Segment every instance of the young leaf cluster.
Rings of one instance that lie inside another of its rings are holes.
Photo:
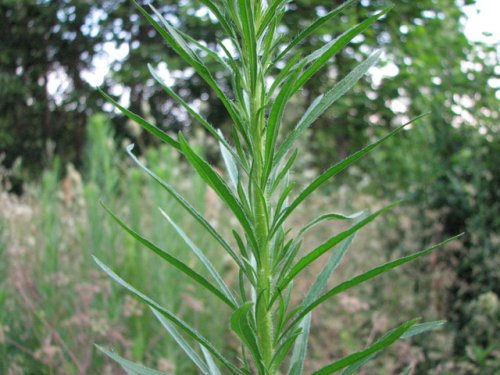
[[[380,52],[375,52],[326,92],[315,99],[295,126],[287,134],[283,129],[284,118],[290,101],[342,48],[388,12],[390,8],[380,10],[306,56],[296,52],[296,48],[327,22],[338,22],[338,16],[355,1],[350,0],[318,19],[293,38],[281,34],[279,26],[291,0],[200,0],[216,18],[225,36],[225,43],[220,41],[215,51],[195,40],[165,19],[156,7],[144,8],[134,1],[135,6],[167,43],[205,82],[223,104],[232,121],[231,133],[225,135],[170,88],[153,67],[148,66],[152,76],[171,98],[187,110],[194,120],[219,142],[222,158],[226,167],[225,177],[212,167],[180,132],[176,139],[122,106],[105,93],[100,93],[126,116],[155,136],[178,151],[227,207],[237,220],[238,226],[232,230],[233,239],[226,238],[173,187],[150,170],[133,154],[133,145],[126,149],[136,164],[161,185],[200,225],[232,259],[239,272],[239,286],[228,285],[204,253],[174,221],[160,208],[167,224],[172,226],[189,247],[206,271],[200,274],[171,254],[168,249],[161,249],[128,225],[106,208],[116,223],[145,247],[209,292],[229,309],[232,315],[228,325],[241,342],[240,360],[235,364],[189,324],[132,286],[96,258],[97,264],[117,282],[149,306],[163,326],[202,374],[252,374],[269,375],[280,374],[299,375],[303,371],[312,312],[315,308],[341,293],[381,274],[431,252],[446,242],[390,262],[358,275],[326,291],[327,281],[339,265],[358,231],[400,202],[387,206],[371,214],[344,215],[335,213],[323,214],[298,230],[293,237],[287,223],[290,215],[320,187],[408,125],[403,125],[361,150],[330,167],[297,194],[290,174],[297,157],[296,142],[315,121],[353,86],[379,60]],[[351,374],[396,340],[434,328],[442,322],[417,324],[417,320],[411,320],[398,326],[367,347],[338,360],[319,370],[314,374],[328,374],[343,370],[343,374]],[[331,220],[352,220],[350,228],[334,235],[314,249],[302,249],[303,238],[312,227]],[[331,257],[301,302],[292,306],[293,281],[307,268],[328,252]],[[229,71],[232,81],[232,91],[228,92],[217,81],[208,67],[208,60]],[[158,374],[101,348],[128,372],[135,374]]]

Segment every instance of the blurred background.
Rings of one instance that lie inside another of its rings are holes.
[[[238,280],[233,266],[160,187],[133,166],[123,150],[130,142],[154,171],[176,187],[224,233],[229,227],[222,205],[175,153],[157,142],[107,104],[93,87],[100,86],[124,105],[169,132],[184,131],[213,164],[220,165],[217,145],[152,81],[146,63],[154,64],[175,90],[224,131],[232,126],[225,111],[209,88],[166,45],[128,0],[0,0],[0,374],[122,374],[118,368],[95,350],[94,343],[117,350],[121,355],[172,374],[195,374],[187,359],[161,329],[149,310],[124,293],[97,270],[89,256],[94,253],[132,283],[190,321],[229,354],[236,348],[223,317],[229,312],[189,287],[186,279],[159,262],[112,223],[98,203],[102,199],[126,221],[194,267],[188,248],[156,211],[159,204],[205,249],[229,280]],[[463,238],[431,256],[381,278],[324,306],[314,318],[307,374],[336,357],[358,350],[398,323],[416,316],[449,321],[442,330],[408,341],[401,341],[366,368],[364,374],[399,374],[411,364],[413,374],[500,374],[500,119],[500,49],[499,2],[495,0],[398,0],[392,13],[355,40],[295,98],[286,115],[286,127],[292,127],[306,106],[375,49],[384,49],[384,60],[316,122],[300,145],[301,155],[294,171],[299,183],[310,181],[315,174],[398,125],[426,111],[430,114],[335,180],[292,219],[297,225],[322,212],[339,210],[347,213],[376,208],[403,196],[409,202],[369,227],[356,238],[350,253],[332,283],[460,232],[467,232]],[[172,1],[154,2],[168,20],[212,48],[224,37],[208,11],[195,0]],[[310,52],[388,2],[384,0],[362,0],[297,48]],[[283,30],[290,37],[341,1],[298,0],[290,4]],[[341,227],[320,228],[305,242],[305,251]],[[216,79],[229,85],[230,77],[212,65]],[[306,276],[296,287],[298,294],[311,280]]]

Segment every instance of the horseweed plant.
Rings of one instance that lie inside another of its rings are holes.
[[[200,0],[216,18],[231,45],[218,43],[219,51],[212,50],[172,25],[152,5],[150,13],[135,2],[136,7],[166,41],[203,79],[222,102],[232,121],[231,138],[227,138],[170,88],[150,65],[150,72],[163,89],[218,141],[227,172],[226,180],[190,145],[181,132],[176,140],[144,119],[123,107],[101,90],[102,95],[111,102],[125,115],[138,123],[146,130],[180,152],[206,183],[227,206],[238,221],[238,228],[233,228],[234,246],[170,185],[152,172],[132,152],[133,145],[126,149],[136,164],[154,179],[196,220],[232,259],[239,272],[239,284],[236,292],[227,284],[206,256],[173,221],[166,213],[162,214],[189,246],[206,270],[209,277],[201,274],[137,233],[110,211],[111,216],[126,232],[213,295],[231,310],[230,326],[241,342],[238,363],[231,362],[211,343],[187,323],[128,283],[97,259],[98,265],[112,278],[149,306],[162,324],[203,374],[221,374],[220,368],[231,374],[302,374],[304,364],[312,311],[331,298],[374,277],[429,253],[449,241],[384,264],[341,283],[325,292],[328,280],[343,258],[357,231],[397,204],[392,204],[369,215],[348,216],[332,213],[322,215],[292,233],[286,225],[291,214],[318,188],[408,125],[401,126],[380,139],[329,168],[295,196],[290,174],[298,153],[294,143],[332,104],[349,90],[379,59],[380,51],[371,55],[328,91],[314,100],[296,126],[287,134],[279,134],[287,103],[328,61],[354,38],[387,13],[390,7],[378,12],[306,56],[292,53],[298,45],[354,2],[348,1],[315,21],[285,45],[279,26],[290,0]],[[406,338],[441,325],[442,321],[417,324],[417,320],[410,320],[391,330],[366,348],[336,361],[314,373],[328,374],[343,370],[344,375],[355,372],[384,348],[401,338]],[[350,228],[334,235],[325,242],[301,256],[302,238],[313,226],[330,220],[355,220]],[[301,302],[292,307],[292,282],[309,266],[329,251],[333,253]],[[232,97],[216,82],[205,63],[210,60],[229,70],[232,80]],[[121,358],[115,353],[100,348],[131,374],[160,374],[155,371]],[[200,351],[191,346],[191,341],[200,345]]]

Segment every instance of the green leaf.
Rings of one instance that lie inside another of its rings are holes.
[[[177,54],[183,58],[214,91],[219,99],[221,100],[229,114],[235,123],[241,123],[241,119],[239,117],[232,104],[223,91],[214,79],[206,66],[201,61],[190,47],[186,43],[176,28],[175,28],[164,19],[155,8],[150,6],[157,15],[164,27],[157,23],[145,9],[138,4],[136,0],[131,0],[139,11],[157,31],[177,53]]]
[[[302,228],[300,230],[298,235],[300,236],[304,235],[307,231],[311,229],[315,226],[325,221],[334,220],[351,220],[357,218],[364,213],[362,212],[358,212],[351,215],[347,215],[336,213],[330,213],[322,215],[312,221]]]
[[[292,0],[275,0],[271,2],[271,3],[265,11],[264,15],[258,29],[257,33],[257,37],[261,36],[269,25],[273,22],[278,22],[284,12],[286,4]]]
[[[404,333],[401,337],[401,339],[405,339],[424,332],[441,327],[446,321],[436,321],[420,324],[416,324]],[[358,373],[359,369],[371,360],[375,358],[380,352],[376,352],[371,355],[353,363],[342,372],[342,375],[352,375]],[[388,334],[384,334],[378,341],[382,340],[386,338]]]
[[[302,191],[298,196],[283,213],[277,220],[273,227],[273,232],[277,229],[294,210],[303,201],[313,192],[328,180],[344,170],[378,146],[390,138],[398,133],[407,126],[426,115],[425,114],[417,117],[397,128],[385,136],[375,142],[347,157],[347,158],[331,167],[324,172]]]
[[[130,361],[123,358],[117,354],[102,347],[96,344],[97,349],[105,354],[119,364],[128,375],[164,375],[166,374],[146,367],[144,366]]]
[[[237,301],[219,273],[217,271],[210,261],[205,255],[193,242],[187,235],[168,215],[165,211],[160,208],[160,212],[173,227],[180,236],[202,263],[217,284],[220,289],[227,299],[232,302],[233,306],[237,306]]]
[[[275,150],[275,146],[279,131],[280,126],[286,106],[290,98],[293,94],[292,89],[295,83],[299,78],[305,63],[300,63],[298,68],[289,76],[286,82],[281,89],[271,108],[266,131],[265,160],[266,163],[265,176],[268,176],[271,171]]]
[[[199,49],[203,51],[214,60],[220,64],[226,69],[228,70],[232,70],[232,66],[225,61],[217,52],[209,48],[187,34],[181,31],[182,30],[177,30],[182,37],[188,41],[192,43]]]
[[[204,128],[221,143],[225,146],[226,150],[237,160],[239,160],[238,155],[233,151],[231,147],[216,129],[204,118],[194,109],[188,104],[171,89],[165,83],[152,66],[148,64],[148,68],[151,74],[156,81],[161,85],[165,92],[171,96],[174,100],[188,111]]]
[[[192,338],[205,347],[205,348],[228,368],[232,374],[239,374],[242,372],[232,364],[206,339],[200,334],[181,319],[135,288],[124,280],[107,266],[94,256],[93,257],[94,260],[101,269],[116,282],[129,291],[139,299],[154,309],[177,326],[179,328]]]
[[[151,308],[152,312],[169,334],[173,337],[177,344],[186,354],[191,360],[202,372],[202,373],[207,375],[211,374],[209,368],[183,337],[176,329],[165,317],[155,310],[156,309]]]
[[[230,20],[224,15],[223,11],[224,9],[218,6],[211,1],[209,0],[200,0],[200,2],[206,6],[212,12],[223,28],[225,32],[229,35],[232,35],[232,28],[230,25]]]
[[[97,88],[98,92],[108,101],[110,102],[126,116],[133,121],[137,123],[144,129],[159,139],[168,144],[172,146],[176,149],[180,151],[180,147],[179,143],[163,131],[136,114],[128,110],[115,101],[113,98],[99,88]]]
[[[181,149],[188,160],[202,178],[217,194],[222,200],[228,206],[238,219],[250,240],[253,241],[253,245],[256,244],[254,232],[247,215],[240,203],[222,179],[213,169],[208,163],[195,153],[195,152],[189,145],[181,133],[180,132],[179,137]]]
[[[332,254],[325,267],[315,281],[307,293],[302,305],[308,305],[318,298],[331,276],[343,259],[353,241],[355,234],[353,234],[344,241],[339,249]],[[291,375],[301,375],[304,364],[305,357],[307,349],[308,335],[309,335],[312,313],[311,311],[302,320],[299,325],[302,330],[301,335],[295,344],[288,374]]]
[[[350,228],[331,238],[310,252],[296,263],[286,276],[280,283],[278,289],[284,289],[299,273],[329,250],[356,232],[379,216],[402,202],[396,202],[381,209],[361,220]]]
[[[309,26],[297,35],[292,41],[276,58],[273,63],[274,64],[279,61],[291,50],[296,46],[301,43],[304,39],[310,36],[324,24],[339,14],[356,1],[357,0],[349,0],[339,6],[324,16],[319,18]]]
[[[196,69],[201,64],[201,60],[197,54],[193,51],[179,31],[164,18],[161,14],[152,4],[148,4],[150,8],[155,14],[158,18],[166,31],[161,34],[171,47],[182,57],[191,65]]]
[[[230,179],[233,186],[235,190],[237,190],[240,177],[239,176],[239,171],[232,153],[230,151],[225,144],[228,142],[219,142],[219,145],[221,152],[222,157],[224,162]],[[218,129],[219,136],[224,139],[223,133]]]
[[[297,70],[298,63],[301,59],[301,55],[298,54],[293,56],[290,60],[275,78],[267,94],[267,98],[272,98],[275,91],[285,80],[288,76]]]
[[[252,9],[251,2],[248,0],[238,0],[239,12],[243,34],[243,43],[245,47],[245,57],[247,57],[249,62],[250,77],[250,82],[251,92],[255,92],[255,88],[257,83],[257,62],[258,58],[257,53],[257,44],[256,35],[254,27],[254,15]]]
[[[298,322],[311,311],[324,302],[332,297],[360,284],[397,267],[401,266],[423,256],[428,254],[452,241],[457,239],[463,235],[460,234],[433,246],[408,256],[403,257],[393,261],[386,263],[340,284],[327,292],[310,304],[302,308],[300,312],[295,319],[291,326],[295,325]]]
[[[332,89],[316,98],[299,121],[297,125],[287,137],[280,146],[276,154],[276,160],[279,161],[291,148],[294,143],[310,126],[318,118],[335,102],[354,86],[357,81],[379,60],[382,51],[378,51],[369,56],[366,60],[353,69],[348,75],[335,85]]]
[[[231,317],[231,327],[233,331],[237,334],[250,351],[255,361],[257,366],[259,366],[261,372],[264,373],[264,368],[262,363],[262,359],[261,355],[257,341],[257,335],[249,323],[249,320],[251,316],[250,311],[254,305],[252,302],[247,302],[236,310]]]
[[[189,267],[189,266],[155,245],[130,228],[113,213],[109,208],[102,204],[105,209],[110,215],[122,228],[139,242],[169,263],[180,271],[188,276],[194,281],[216,296],[222,301],[233,309],[236,309],[236,304],[216,287],[212,285],[209,281]]]
[[[414,326],[404,334],[401,338],[404,339],[410,338],[417,335],[424,333],[428,331],[437,329],[442,327],[447,322],[444,320],[438,320],[440,321],[435,321],[423,323],[421,324],[417,324]]]
[[[279,368],[285,359],[287,355],[292,348],[297,339],[301,335],[301,331],[297,330],[294,334],[290,335],[283,343],[278,346],[271,362],[271,368]]]
[[[288,375],[302,375],[306,355],[310,329],[311,321],[311,314],[308,314],[301,322],[299,326],[301,332],[295,343],[294,347],[290,361],[290,366],[288,371]]]
[[[344,47],[353,39],[380,18],[389,12],[393,7],[388,7],[365,20],[356,26],[353,27],[335,39],[305,58],[305,61],[309,61],[312,62],[311,66],[307,69],[294,86],[293,92],[297,92],[308,80],[328,62],[331,57],[332,57]]]
[[[209,368],[209,375],[221,375],[221,371],[219,369],[216,365],[214,360],[210,352],[201,345],[200,346],[200,347],[206,362]]]
[[[356,233],[355,233],[343,241],[339,249],[335,250],[329,259],[326,265],[316,279],[313,284],[310,288],[301,304],[301,306],[305,306],[313,302],[317,298],[318,298],[333,273],[339,265],[343,259],[351,244],[354,238]],[[288,316],[287,321],[298,311],[300,311],[300,306],[293,310]],[[296,237],[295,241],[298,239]],[[286,332],[282,333],[285,334]]]
[[[338,250],[333,253],[328,261],[326,265],[318,276],[314,283],[309,290],[302,304],[306,306],[311,303],[320,296],[321,293],[326,286],[328,281],[333,273],[341,263],[344,257],[351,245],[355,237],[355,233],[344,240]]]
[[[165,182],[158,176],[139,161],[137,157],[132,153],[133,145],[129,145],[127,148],[127,152],[134,162],[157,182],[181,205],[204,229],[216,240],[241,268],[245,268],[237,254],[233,251],[231,246],[227,242],[199,212],[183,197],[170,185]]]
[[[298,155],[298,149],[295,149],[294,151],[288,160],[274,180],[270,179],[270,184],[272,181],[272,186],[269,190],[270,190],[270,194],[274,193],[274,192],[281,182],[283,180],[288,176],[291,169],[294,164],[296,159]]]
[[[383,340],[379,340],[364,350],[351,354],[313,373],[313,375],[326,375],[331,374],[346,367],[383,349],[391,345],[396,341],[416,323],[419,319],[415,319],[402,324],[387,335]]]

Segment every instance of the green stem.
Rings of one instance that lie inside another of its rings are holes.
[[[265,127],[265,118],[262,112],[258,110],[263,106],[263,97],[262,93],[263,87],[262,82],[258,82],[255,86],[257,91],[252,94],[251,122],[252,120],[255,151],[254,158],[255,175],[251,182],[252,194],[254,209],[254,215],[260,265],[258,272],[257,294],[258,298],[258,303],[256,307],[256,321],[259,345],[262,351],[263,362],[268,375],[272,375],[274,372],[271,368],[271,362],[274,355],[274,330],[273,313],[272,308],[269,308],[269,302],[271,297],[272,283],[271,251],[269,241],[269,226],[268,219],[269,205],[265,190],[266,182],[262,180],[264,173],[265,141],[262,135]]]

